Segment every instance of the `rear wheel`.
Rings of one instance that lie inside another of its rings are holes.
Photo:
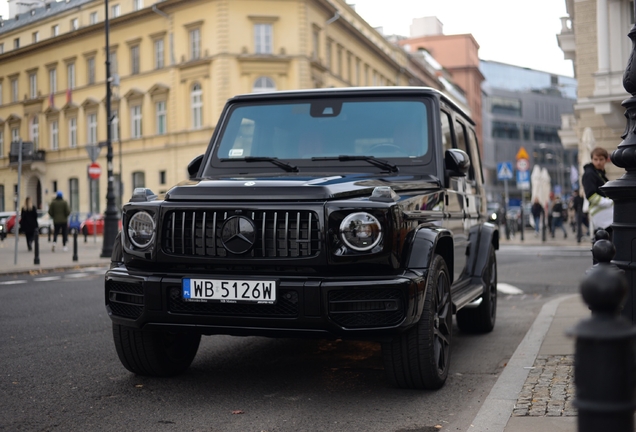
[[[482,300],[479,306],[475,308],[464,308],[458,311],[456,315],[458,327],[464,332],[469,333],[487,333],[492,331],[494,327],[496,319],[497,299],[497,265],[494,247],[491,244],[490,248],[488,261],[482,277],[484,288],[484,293],[481,298]]]
[[[139,330],[113,323],[113,336],[117,353],[121,362],[126,369],[138,375],[153,376],[173,376],[185,371],[190,365],[196,355],[202,335],[197,334]]]
[[[425,389],[438,389],[442,387],[447,379],[450,362],[450,353],[452,334],[452,311],[449,273],[445,262],[441,256],[434,255],[431,265],[427,283],[424,306],[420,320],[414,327],[391,341],[382,345],[383,360],[388,379],[395,386],[402,388]]]

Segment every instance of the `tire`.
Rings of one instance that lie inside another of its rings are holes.
[[[49,233],[49,227],[43,227],[39,228],[39,234],[46,235]]]
[[[390,342],[382,343],[382,352],[385,371],[391,384],[399,388],[422,389],[438,389],[442,387],[447,379],[450,362],[450,357],[452,333],[452,310],[449,273],[445,262],[441,256],[434,254],[427,282],[424,305],[420,320],[416,325],[404,333],[396,337]]]
[[[497,299],[497,265],[494,247],[491,245],[489,251],[489,258],[482,278],[484,286],[484,292],[481,304],[476,308],[464,308],[459,310],[456,315],[458,327],[462,331],[468,333],[486,333],[491,332],[494,328],[496,319]]]
[[[130,371],[138,375],[164,377],[177,375],[189,368],[197,352],[201,338],[201,334],[163,332],[157,331],[146,331],[120,325],[113,323],[113,334],[116,351],[123,366]]]

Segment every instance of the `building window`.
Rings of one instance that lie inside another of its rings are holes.
[[[18,49],[20,46],[20,40],[19,38],[15,38],[14,41],[14,49]]]
[[[276,91],[276,87],[274,82],[271,78],[267,77],[258,77],[254,83],[253,87],[252,92],[256,93],[272,91]]]
[[[162,135],[166,134],[166,101],[160,101],[155,104],[156,112],[156,131],[157,135]]]
[[[494,114],[498,114],[522,117],[522,103],[520,99],[494,96],[491,99],[491,112]]]
[[[58,150],[59,148],[58,122],[57,120],[54,120],[50,122],[50,139],[49,137],[50,146],[51,150]]]
[[[13,143],[13,141],[17,141],[20,139],[19,128],[17,127],[15,127],[11,129],[11,139]]]
[[[57,83],[56,68],[52,68],[50,69],[49,70],[49,94],[53,94],[57,92]]]
[[[95,57],[91,57],[87,59],[87,82],[89,85],[95,83]]]
[[[111,76],[112,76],[118,73],[118,68],[116,51],[111,51],[110,54],[109,62],[110,66],[110,72]]]
[[[272,24],[266,23],[262,23],[258,24],[254,24],[255,50],[255,53],[260,54],[270,54],[273,52],[272,39]]]
[[[101,213],[100,208],[100,200],[99,183],[99,179],[92,180],[92,178],[89,182],[89,190],[90,208],[90,212],[96,214]]]
[[[4,150],[4,133],[1,129],[0,132],[0,158],[4,158],[5,157]]]
[[[326,47],[326,67],[329,69],[331,69],[332,65],[332,42],[330,41],[328,41]]]
[[[53,25],[51,28],[51,36],[54,37],[59,35],[59,25]]]
[[[337,64],[337,72],[338,76],[342,77],[343,71],[343,65],[342,58],[343,52],[342,47],[339,46],[337,50],[337,60],[336,58]]]
[[[119,116],[118,111],[114,111],[112,114],[113,117],[111,123],[111,140],[114,141],[118,141],[120,140],[119,125]]]
[[[0,82],[0,107],[3,103],[3,87],[1,79]],[[1,131],[1,126],[0,129]]]
[[[68,123],[69,139],[69,148],[76,148],[77,146],[77,119],[74,117],[69,119]]]
[[[132,186],[134,191],[134,188],[141,188],[145,187],[145,173],[140,171],[138,171],[132,173],[132,181],[133,185]]]
[[[39,42],[39,32],[37,31],[32,33],[32,42],[35,43]]]
[[[320,50],[320,35],[319,30],[314,28],[312,33],[313,53],[313,57],[315,60],[319,60]]]
[[[4,52],[4,43],[0,43],[0,54],[3,54]]]
[[[200,128],[202,125],[202,105],[203,107],[202,98],[202,90],[200,84],[197,83],[193,85],[191,93],[192,124],[192,127],[196,129]]]
[[[190,51],[190,60],[195,60],[200,58],[201,50],[201,41],[200,30],[199,28],[193,29],[189,31]]]
[[[139,45],[135,45],[137,46],[133,46],[130,48],[131,58],[131,73],[132,75],[139,74],[140,70],[140,61],[139,57],[140,53],[139,49]]]
[[[517,123],[497,121],[493,121],[492,126],[492,138],[499,138],[515,140],[519,140],[521,135],[520,128]]]
[[[141,0],[134,0],[133,3],[133,10],[135,11],[139,10],[143,8],[143,1]]]
[[[92,113],[87,115],[87,144],[97,144],[97,113]]]
[[[70,62],[67,66],[67,89],[74,89],[76,84],[75,75],[75,64]]]
[[[89,23],[92,25],[97,23],[98,21],[98,13],[96,12],[92,12],[89,17]]]
[[[39,120],[37,115],[32,117],[30,124],[30,138],[34,145],[34,149],[38,149],[39,147]]]
[[[11,79],[11,101],[14,102],[18,102],[19,98],[19,97],[18,77]]]
[[[71,30],[77,30],[79,27],[78,20],[77,18],[73,18],[72,20],[71,18],[70,24]]]
[[[69,205],[72,212],[79,212],[79,182],[77,178],[69,178]]]
[[[29,93],[30,99],[34,99],[37,98],[37,74],[34,72],[29,74]]]
[[[142,134],[142,110],[141,105],[131,106],[131,138],[141,138]]]
[[[118,4],[111,6],[111,17],[114,18],[120,16],[120,5]]]
[[[159,184],[161,185],[165,185],[166,183],[166,172],[167,171],[163,170],[159,172]]]
[[[549,126],[534,126],[533,130],[534,134],[534,140],[538,142],[553,143],[561,143],[560,139],[558,135],[558,128]]]
[[[155,64],[155,69],[160,69],[164,67],[164,41],[163,39],[159,39],[154,41]]]

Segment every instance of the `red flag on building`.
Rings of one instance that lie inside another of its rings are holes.
[[[68,104],[72,102],[72,91],[70,88],[66,90],[66,104]]]

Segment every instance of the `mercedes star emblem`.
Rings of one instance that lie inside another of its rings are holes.
[[[225,221],[221,228],[221,236],[222,244],[228,252],[235,254],[242,254],[250,250],[254,245],[256,238],[256,230],[253,221],[248,218],[241,216],[232,216]]]

